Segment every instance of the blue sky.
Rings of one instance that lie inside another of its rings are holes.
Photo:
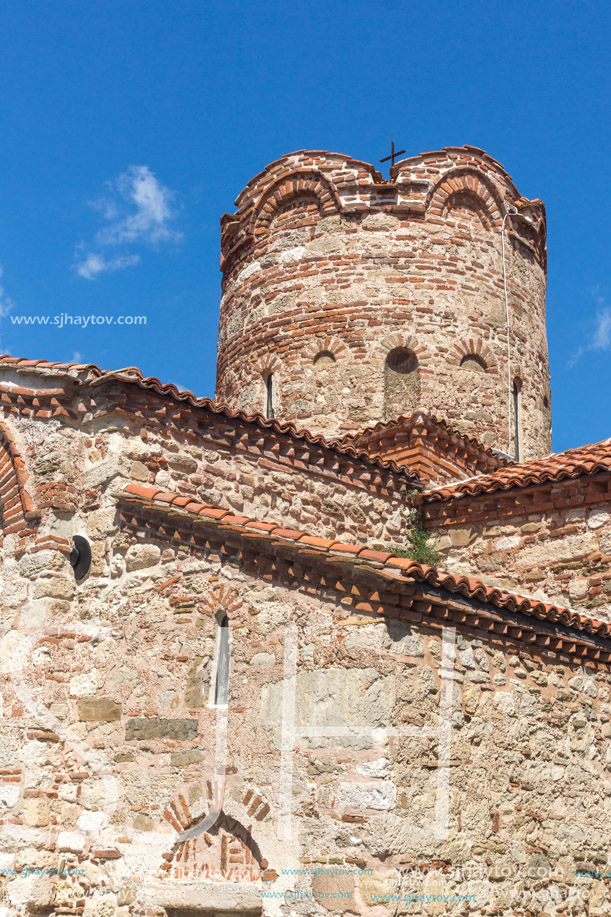
[[[1,145],[0,268],[0,350],[20,356],[95,362],[108,369],[131,365],[202,394],[213,395],[219,296],[219,221],[247,180],[284,152],[306,148],[334,150],[375,163],[387,152],[390,130],[408,154],[466,143],[485,148],[507,168],[523,195],[542,198],[547,205],[549,258],[548,315],[555,450],[611,436],[611,275],[609,269],[609,140],[610,5],[603,2],[428,2],[401,0],[210,2],[206,0],[106,0],[102,2],[5,0],[0,9],[0,129]],[[12,324],[11,315],[146,315],[147,326],[27,327]]]

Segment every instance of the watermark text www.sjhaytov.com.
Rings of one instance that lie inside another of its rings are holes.
[[[147,325],[147,316],[126,315],[128,316],[91,315],[85,316],[65,313],[53,316],[45,315],[26,316],[22,315],[9,317],[13,325],[39,325],[60,328],[72,326],[83,328],[93,325]]]

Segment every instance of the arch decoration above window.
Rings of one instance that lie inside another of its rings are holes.
[[[313,339],[305,348],[304,353],[306,360],[316,366],[323,367],[332,363],[337,363],[346,356],[348,352],[346,346],[339,338],[333,337]]]
[[[339,197],[326,178],[315,172],[293,172],[276,182],[263,193],[256,206],[253,218],[253,233],[256,238],[267,232],[272,221],[279,211],[293,201],[306,200],[319,202],[321,216],[329,216],[340,211]]]
[[[472,338],[458,341],[451,347],[447,358],[450,365],[490,374],[498,372],[497,363],[491,350],[480,338]]]
[[[23,460],[7,427],[0,423],[0,506],[2,525],[2,531],[3,535],[22,533],[26,530],[28,521],[39,518],[40,514],[35,508],[31,497],[26,487],[27,477]]]
[[[451,213],[452,209],[464,209],[475,213],[486,228],[500,228],[502,220],[503,206],[499,194],[490,182],[474,170],[458,169],[443,176],[431,192],[427,204],[427,213],[441,217]]]

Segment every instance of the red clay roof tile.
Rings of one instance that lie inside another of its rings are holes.
[[[325,539],[317,536],[303,535],[299,540],[299,544],[307,544],[313,546],[313,547],[328,548],[332,546],[334,542],[333,539]]]
[[[62,373],[87,385],[96,386],[108,381],[116,381],[123,384],[129,384],[210,412],[214,414],[241,421],[288,436],[293,439],[320,446],[338,454],[346,455],[358,461],[396,473],[408,478],[414,488],[420,488],[421,484],[417,475],[392,460],[386,461],[340,440],[330,440],[321,435],[313,435],[309,431],[297,428],[294,424],[264,417],[261,413],[249,413],[233,410],[229,406],[206,397],[198,397],[190,391],[180,390],[173,384],[163,384],[157,377],[145,377],[137,367],[128,367],[114,371],[103,370],[95,364],[51,362],[44,360],[30,360],[0,354],[0,363],[14,367],[50,373]]]
[[[298,541],[303,534],[303,532],[296,530],[279,526],[273,529],[271,533],[273,536],[289,538],[293,539]]]
[[[185,509],[189,512],[220,520],[224,519],[224,517],[232,515],[228,511],[203,504],[196,504],[189,504]]]
[[[582,476],[611,471],[611,438],[600,442],[552,454],[543,458],[502,468],[489,474],[482,475],[460,482],[433,489],[415,497],[417,503],[429,503],[452,500],[530,486],[550,481],[557,483],[566,479],[575,479]]]
[[[343,543],[335,541],[331,546],[331,550],[338,553],[350,554],[357,555],[364,549],[365,545],[358,545],[347,543]]]
[[[267,533],[271,532],[274,528],[278,528],[275,524],[252,519],[251,521],[246,524],[246,527],[250,529],[257,529]]]
[[[176,496],[172,503],[173,506],[186,507],[188,504],[193,502],[193,498],[185,496]]]
[[[260,537],[273,542],[279,538],[284,538],[288,544],[292,543],[298,553],[300,547],[307,547],[308,557],[319,553],[322,560],[328,563],[338,562],[348,564],[351,560],[374,559],[381,565],[377,573],[383,574],[385,570],[395,572],[394,580],[407,583],[422,582],[454,594],[458,593],[486,604],[530,617],[554,622],[559,621],[574,630],[586,632],[611,641],[611,624],[529,597],[510,593],[471,577],[451,574],[428,565],[423,565],[410,558],[398,558],[363,546],[347,544],[335,541],[328,546],[319,548],[311,542],[316,539],[303,533],[255,520],[251,520],[243,525],[236,522],[234,528],[243,532],[245,536],[252,535],[254,529],[260,531]],[[125,499],[158,508],[162,512],[168,508],[168,499],[159,499],[158,495],[167,496],[154,488],[146,488],[139,485],[127,484],[123,491]],[[184,509],[185,514],[198,515],[209,520],[221,519],[228,514],[225,510],[216,509],[194,502]],[[192,512],[190,506],[202,507]],[[293,534],[280,535],[281,531]]]
[[[133,483],[129,483],[124,488],[125,492],[138,496],[147,497],[150,499],[154,499],[154,494],[162,492],[158,489],[154,489]]]

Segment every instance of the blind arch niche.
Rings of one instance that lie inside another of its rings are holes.
[[[421,387],[418,357],[414,351],[406,347],[398,346],[389,351],[386,356],[384,367],[384,401],[385,419],[389,420],[402,414],[413,413],[419,403]]]

